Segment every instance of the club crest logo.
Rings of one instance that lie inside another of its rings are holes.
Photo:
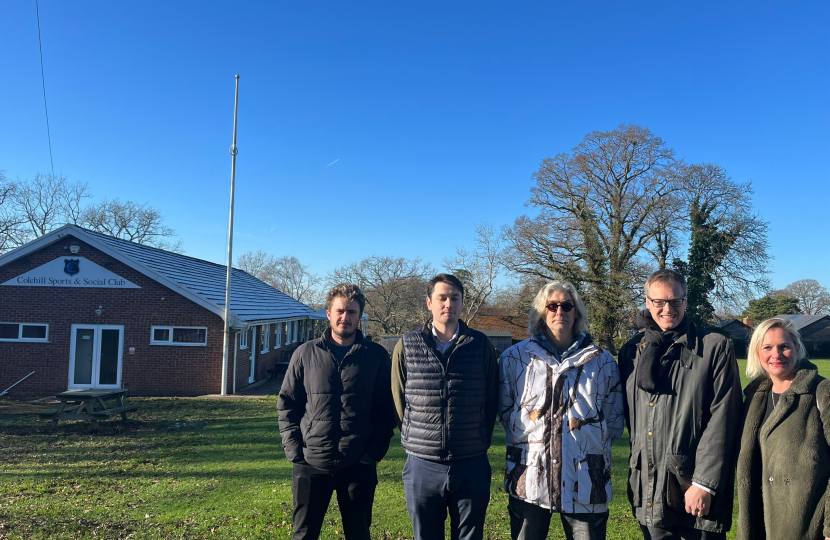
[[[79,273],[80,269],[79,268],[79,259],[65,259],[64,272],[69,275],[72,276]]]

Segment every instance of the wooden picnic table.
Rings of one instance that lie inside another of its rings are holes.
[[[60,420],[90,420],[93,427],[98,428],[98,419],[120,414],[123,421],[127,420],[127,413],[138,409],[138,405],[124,405],[124,399],[127,389],[80,389],[67,391],[54,396],[60,401],[57,409],[41,412],[40,416],[52,418],[52,430],[56,427]],[[108,404],[109,400],[115,400],[114,405]]]

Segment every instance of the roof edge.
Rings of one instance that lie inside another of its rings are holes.
[[[187,298],[195,303],[219,316],[223,321],[225,317],[225,309],[175,281],[159,274],[127,255],[104,244],[89,234],[85,229],[71,224],[67,224],[7,253],[0,257],[0,266],[3,266],[42,248],[50,245],[69,235],[75,236],[99,250],[127,265],[139,272]],[[240,327],[245,324],[238,316],[230,311],[230,327]]]

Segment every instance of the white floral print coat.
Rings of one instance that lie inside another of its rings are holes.
[[[597,513],[606,511],[612,498],[611,477],[611,446],[622,436],[624,425],[623,399],[617,363],[609,353],[595,345],[587,334],[579,335],[574,345],[559,357],[541,334],[512,346],[502,354],[500,364],[500,404],[499,421],[506,435],[507,457],[504,487],[510,495],[556,512],[575,513]]]

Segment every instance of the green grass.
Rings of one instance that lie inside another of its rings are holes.
[[[284,457],[277,428],[275,398],[232,401],[211,401],[195,399],[130,399],[141,407],[129,422],[103,421],[99,430],[92,430],[87,422],[64,422],[52,433],[48,421],[38,420],[34,413],[42,407],[0,400],[0,539],[74,539],[78,538],[187,539],[291,538],[291,467]],[[400,476],[406,458],[396,435],[389,454],[378,466],[379,483],[374,504],[373,539],[403,539],[412,537]],[[614,446],[612,474],[615,499],[611,504],[608,537],[613,539],[642,538],[626,499],[628,435]],[[504,435],[497,426],[489,456],[493,467],[490,508],[486,519],[486,539],[509,539],[507,497],[500,487],[504,461]],[[339,515],[333,498],[322,539],[343,538]],[[564,538],[559,521],[554,517],[549,538]],[[830,360],[815,361],[823,375],[830,378]],[[739,361],[743,373],[746,361]]]

